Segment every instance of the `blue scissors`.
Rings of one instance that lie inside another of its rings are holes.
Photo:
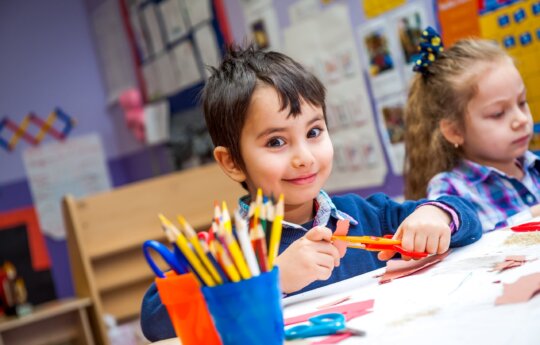
[[[346,327],[344,314],[340,313],[326,313],[309,318],[308,320],[310,324],[297,325],[285,330],[285,339],[288,340],[328,335],[339,333],[349,332],[356,336],[361,336],[365,335],[365,332],[349,328]]]
[[[143,251],[146,259],[149,265],[157,277],[165,278],[164,272],[159,268],[150,254],[150,250],[153,250],[159,254],[167,264],[175,273],[180,274],[188,273],[188,265],[187,261],[176,245],[172,252],[166,245],[154,240],[146,240],[143,245]]]

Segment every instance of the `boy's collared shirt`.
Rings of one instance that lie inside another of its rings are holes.
[[[433,177],[428,186],[428,198],[436,198],[442,195],[458,195],[470,201],[474,204],[483,227],[484,232],[492,230],[521,222],[531,218],[530,207],[536,205],[540,199],[540,158],[531,152],[527,151],[524,156],[518,159],[516,163],[524,171],[524,178],[520,181],[494,168],[485,166],[466,160],[462,160],[459,165],[449,172],[442,172]]]
[[[338,210],[328,194],[322,190],[321,190],[315,200],[315,210],[316,214],[312,226],[326,226],[332,217],[337,220],[349,220],[350,224],[357,225],[358,221],[353,218],[346,213]],[[251,201],[250,196],[247,195],[239,199],[239,210],[240,214],[244,219],[248,219],[249,205]],[[282,225],[304,231],[306,232],[311,230],[297,224],[284,221]]]

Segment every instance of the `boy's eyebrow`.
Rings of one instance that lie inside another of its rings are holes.
[[[258,139],[262,137],[267,136],[273,133],[285,131],[287,127],[272,127],[274,128],[269,128],[265,130],[257,135],[256,139]],[[316,114],[309,122],[308,120],[307,126],[309,126],[316,122],[320,121],[324,121],[324,116],[321,114]]]

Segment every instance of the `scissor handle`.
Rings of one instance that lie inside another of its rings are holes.
[[[309,318],[308,321],[312,324],[305,324],[294,326],[284,331],[286,340],[290,340],[302,338],[335,334],[339,330],[345,329],[345,316],[340,313],[326,313]]]
[[[153,250],[158,253],[174,272],[178,274],[186,273],[185,269],[180,263],[176,256],[163,244],[157,241],[153,240],[146,240],[143,245],[143,250],[146,260],[151,268],[155,275],[161,278],[165,278],[166,277],[163,271],[159,268],[150,254],[150,250]]]

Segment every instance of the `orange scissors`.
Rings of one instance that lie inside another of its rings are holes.
[[[401,247],[401,241],[399,240],[392,239],[392,235],[384,235],[384,237],[368,236],[332,236],[332,240],[341,240],[347,242],[347,247],[352,248],[364,249],[370,251],[377,251],[388,250],[395,251],[399,252],[402,256],[407,256],[413,258],[422,258],[427,257],[430,253],[422,252],[414,252],[408,251]]]

